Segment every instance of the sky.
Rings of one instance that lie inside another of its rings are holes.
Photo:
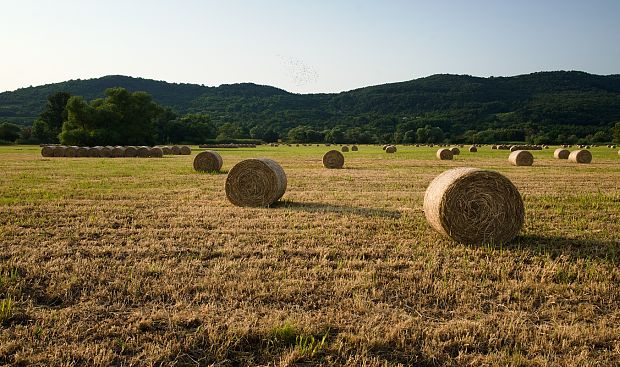
[[[375,1],[325,0],[202,0],[104,0],[0,0],[0,92],[73,79],[87,79],[110,75],[125,75],[181,83],[195,83],[209,86],[245,82],[270,85],[297,93],[327,93],[344,91],[371,85],[410,80],[439,73],[466,74],[478,76],[507,76],[554,70],[579,70],[603,75],[620,73],[620,0],[563,1],[451,0],[420,1],[379,0]]]

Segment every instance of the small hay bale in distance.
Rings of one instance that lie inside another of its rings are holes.
[[[395,153],[397,150],[396,146],[392,145],[389,146],[385,149],[386,153]]]
[[[162,149],[158,147],[150,147],[149,150],[149,157],[154,158],[162,158],[164,154]]]
[[[77,146],[70,146],[66,148],[65,153],[65,157],[68,157],[73,158],[77,156],[77,152],[78,148]]]
[[[477,150],[476,146],[473,146],[473,145],[469,148],[469,152],[477,152]]]
[[[165,146],[161,148],[163,152],[164,155],[172,155],[173,153],[171,147],[167,146]]]
[[[385,151],[389,145],[383,145],[382,147],[382,151],[383,149]]]
[[[53,157],[65,157],[67,148],[66,146],[54,146],[53,153]]]
[[[568,160],[574,163],[587,164],[591,163],[592,159],[592,155],[590,151],[586,150],[575,150],[569,154]]]
[[[140,158],[146,158],[150,157],[150,148],[145,146],[141,146],[137,148],[137,154],[136,156]]]
[[[287,185],[287,180],[286,175],[282,167],[276,162],[270,159],[262,158],[244,160],[238,163],[232,168],[228,174],[225,186],[226,195],[229,201],[236,206],[247,207],[264,207],[269,206],[277,201],[284,195]]]
[[[518,150],[510,153],[508,160],[512,165],[517,166],[530,166],[532,165],[534,161],[534,157],[533,156],[529,151],[525,150]]]
[[[76,154],[76,157],[89,157],[89,152],[90,148],[88,147],[78,147]]]
[[[90,147],[88,150],[88,157],[95,158],[100,158],[101,156],[101,150],[96,147]]]
[[[191,148],[188,146],[181,146],[179,150],[179,154],[182,155],[190,155],[191,153]]]
[[[460,149],[456,147],[454,147],[450,149],[452,153],[452,155],[459,155],[460,153]]]
[[[124,157],[126,148],[121,146],[117,146],[112,149],[112,157],[117,158]]]
[[[554,158],[559,159],[568,159],[569,155],[570,155],[570,151],[566,149],[560,148],[559,148],[554,151]]]
[[[138,152],[138,148],[134,146],[126,146],[124,152],[124,157],[133,158],[133,157],[137,157]]]
[[[41,149],[41,153],[42,157],[54,157],[54,147],[52,146],[43,146]]]
[[[351,147],[351,151],[357,151],[359,150],[358,146],[354,145]]]
[[[349,152],[349,147],[345,145],[346,146],[342,146],[341,149],[342,152]]]
[[[453,154],[451,150],[449,149],[442,148],[442,149],[437,150],[436,155],[438,159],[443,160],[452,160],[453,158]]]
[[[173,155],[179,155],[180,153],[180,147],[175,145],[176,146],[172,146],[171,149]]]
[[[99,146],[95,148],[98,149],[100,153],[100,157],[102,157],[107,158],[112,157],[112,151],[109,147],[105,146]]]
[[[193,165],[194,170],[201,172],[215,172],[220,171],[223,164],[222,158],[220,154],[214,151],[207,150],[200,153],[194,158]]]
[[[324,155],[322,159],[324,167],[331,169],[339,169],[343,167],[344,163],[344,155],[340,152],[337,150],[331,150],[324,154]]]
[[[465,167],[448,170],[436,177],[427,188],[424,199],[424,210],[427,220],[431,226],[439,232],[450,237],[457,242],[467,244],[499,244],[511,241],[520,231],[524,222],[525,212],[522,198],[518,190],[509,179],[497,172]]]

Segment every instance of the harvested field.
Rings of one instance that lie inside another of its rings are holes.
[[[281,202],[270,208],[240,208],[227,201],[224,189],[226,174],[197,174],[191,166],[197,149],[190,155],[168,156],[164,159],[59,159],[42,157],[39,146],[0,146],[0,244],[0,301],[5,306],[0,314],[0,365],[210,365],[225,366],[288,365],[411,366],[515,365],[526,366],[620,366],[620,157],[615,149],[592,147],[593,163],[581,165],[553,158],[551,150],[532,151],[536,164],[526,169],[509,164],[505,151],[480,146],[476,154],[461,154],[458,160],[437,161],[435,148],[398,146],[398,154],[386,154],[380,146],[363,146],[338,171],[323,168],[324,146],[302,148],[261,146],[220,151],[226,172],[243,159],[262,157],[274,159],[286,170],[288,185]],[[526,225],[513,243],[502,245],[460,245],[430,228],[422,209],[425,190],[432,179],[447,169],[468,166],[496,170],[510,179],[524,196]]]

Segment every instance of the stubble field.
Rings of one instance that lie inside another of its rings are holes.
[[[162,159],[114,158],[41,158],[38,147],[0,147],[0,365],[179,365],[252,366],[256,365],[447,366],[475,365],[550,366],[620,366],[620,157],[615,149],[593,148],[593,164],[581,165],[553,159],[553,149],[533,152],[536,160],[533,167],[513,167],[507,162],[508,152],[482,147],[477,154],[464,151],[452,161],[436,161],[434,148],[401,147],[391,156],[374,146],[361,146],[359,152],[345,153],[345,170],[327,170],[320,160],[327,147],[267,147],[221,150],[225,172],[245,157],[275,158],[287,172],[288,188],[283,201],[271,209],[238,208],[227,202],[224,191],[226,174],[194,173],[191,156],[167,156]],[[523,232],[512,244],[501,246],[469,246],[457,244],[430,229],[422,210],[424,191],[434,177],[450,167],[470,166],[497,170],[512,180],[524,198],[527,216]]]

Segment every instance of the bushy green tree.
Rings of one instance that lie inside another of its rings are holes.
[[[67,103],[67,120],[63,124],[60,140],[62,144],[79,145],[152,145],[155,141],[155,118],[165,111],[164,109],[153,102],[150,95],[144,92],[130,92],[123,88],[111,88],[106,90],[106,98],[96,99],[88,103],[81,97],[70,97]]]
[[[6,122],[2,122],[4,123],[0,123],[0,141],[10,142],[14,142],[20,137],[21,129],[18,125]]]
[[[42,143],[57,143],[59,140],[59,135],[62,129],[63,122],[67,120],[68,114],[66,107],[68,101],[71,96],[69,93],[63,92],[57,92],[47,97],[47,102],[43,111],[33,125],[33,131],[32,135]]]
[[[620,144],[620,122],[616,123],[612,131],[613,135],[613,141],[616,143]]]

